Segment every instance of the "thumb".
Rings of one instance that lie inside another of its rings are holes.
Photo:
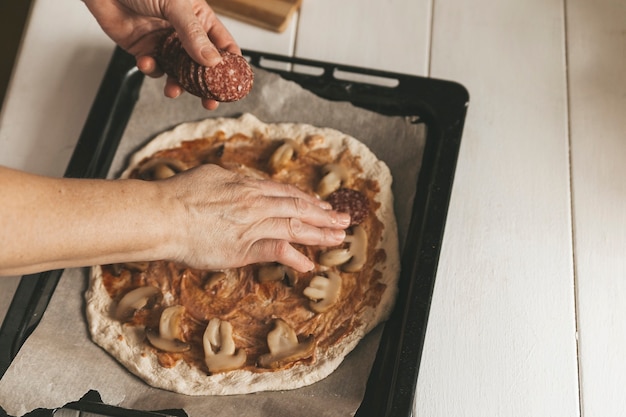
[[[202,25],[193,11],[190,4],[186,1],[177,1],[176,6],[171,8],[164,14],[166,18],[172,25],[176,31],[184,48],[193,60],[204,66],[213,66],[218,64],[221,60],[221,56],[214,44],[210,41],[208,36]]]

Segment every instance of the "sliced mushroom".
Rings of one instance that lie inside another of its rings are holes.
[[[275,150],[269,160],[269,168],[274,172],[278,172],[286,167],[288,163],[292,160],[295,152],[293,145],[289,142],[285,142]]]
[[[221,320],[217,318],[213,318],[208,322],[207,326],[203,335],[203,347],[205,351],[205,356],[209,353],[214,353],[214,349],[217,349],[222,344],[220,334],[220,330]]]
[[[322,169],[323,176],[318,185],[316,191],[317,194],[323,199],[325,198],[333,192],[337,190],[346,182],[348,175],[346,168],[337,164],[327,164]]]
[[[267,338],[268,345],[270,352],[259,357],[258,363],[261,367],[275,369],[281,367],[297,360],[308,358],[313,355],[315,347],[315,339],[311,336],[299,343],[296,332],[282,319],[276,319],[274,322],[274,329],[269,332]]]
[[[346,235],[344,241],[350,243],[350,251],[353,256],[349,262],[343,265],[342,269],[347,272],[356,272],[362,269],[367,259],[367,248],[368,244],[367,235],[364,228],[358,225],[357,225],[352,228],[352,235]]]
[[[226,279],[227,279],[227,274],[222,271],[216,271],[218,272],[213,272],[206,280],[202,288],[206,291],[211,291],[215,288],[214,287],[218,285]]]
[[[183,338],[181,322],[185,309],[182,305],[177,305],[164,308],[160,318],[158,335],[153,329],[146,329],[146,336],[149,342],[155,347],[161,350],[169,352],[182,352],[190,349],[189,344],[182,341]]]
[[[262,283],[271,282],[282,281],[286,277],[288,281],[288,285],[292,286],[296,285],[297,280],[297,276],[294,270],[284,265],[278,264],[266,264],[260,266],[257,272],[257,277],[258,281]]]
[[[246,352],[242,349],[237,350],[232,335],[232,326],[229,322],[220,320],[219,318],[212,318],[209,322],[203,336],[203,346],[206,365],[211,373],[222,372],[240,368],[244,365],[247,357]]]
[[[319,257],[319,262],[321,265],[330,267],[334,266],[341,265],[349,261],[353,256],[349,249],[350,248],[342,248],[338,249],[334,249],[326,251],[321,253]]]
[[[188,168],[185,163],[179,160],[171,158],[156,158],[151,160],[150,160],[144,164],[139,168],[138,174],[141,179],[148,180],[159,180],[168,178],[180,172],[184,171]]]
[[[342,265],[342,270],[349,272],[356,272],[362,269],[367,259],[367,235],[364,229],[359,225],[352,226],[352,234],[345,237],[344,241],[350,245],[346,248],[331,249],[320,254],[319,259],[320,264],[327,267]]]
[[[182,341],[175,339],[167,339],[160,336],[155,330],[151,329],[146,329],[146,336],[151,345],[158,349],[166,352],[175,353],[181,353],[190,350],[190,345]]]
[[[304,141],[305,145],[311,148],[322,145],[326,142],[325,141],[324,136],[320,134],[314,134],[307,136]]]
[[[159,289],[153,286],[142,286],[134,289],[125,294],[118,303],[115,309],[114,316],[116,320],[123,321],[128,320],[136,310],[143,308],[147,304],[150,299],[160,293]]]
[[[176,339],[181,340],[183,339],[181,322],[185,309],[182,305],[176,305],[165,308],[161,314],[159,325],[159,332],[160,336],[166,339]]]
[[[145,272],[149,268],[150,262],[128,262],[121,264],[117,264],[121,267],[132,271],[139,272]]]
[[[257,277],[259,282],[263,283],[267,282],[280,281],[284,279],[286,272],[284,266],[280,264],[267,264],[259,267]]]
[[[150,262],[128,262],[126,263],[111,264],[112,271],[115,276],[120,276],[123,270],[126,270],[138,272],[144,272],[148,269]]]
[[[339,274],[329,271],[326,277],[320,275],[313,277],[308,287],[304,289],[303,294],[311,300],[310,305],[312,310],[318,313],[323,313],[332,307],[336,302],[339,297],[341,286],[341,278]]]
[[[291,268],[287,267],[285,267],[285,275],[286,273],[288,279],[289,285],[293,287],[297,284],[298,278],[298,276],[295,271]]]

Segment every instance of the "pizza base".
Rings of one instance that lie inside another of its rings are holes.
[[[335,345],[323,351],[318,346],[313,364],[297,364],[287,369],[275,371],[253,372],[246,370],[237,370],[209,375],[181,360],[170,368],[163,368],[145,341],[143,329],[124,324],[112,318],[110,311],[112,303],[103,283],[101,267],[92,267],[89,287],[86,293],[86,312],[89,330],[94,341],[130,371],[152,386],[188,395],[230,395],[251,393],[263,391],[288,390],[303,387],[324,379],[334,371],[365,335],[377,325],[388,318],[395,300],[400,266],[397,231],[391,188],[392,177],[387,166],[381,161],[360,141],[334,129],[320,128],[310,125],[293,123],[265,124],[249,113],[237,118],[217,118],[182,124],[157,136],[144,147],[132,156],[128,167],[120,177],[127,178],[132,171],[142,160],[158,151],[179,146],[183,141],[212,135],[221,130],[228,137],[239,132],[251,137],[259,132],[273,138],[290,138],[300,141],[311,134],[322,134],[325,138],[324,147],[330,147],[337,154],[348,148],[353,155],[359,155],[364,177],[376,178],[381,188],[376,200],[381,204],[375,213],[385,226],[378,247],[386,251],[386,262],[376,266],[382,273],[381,282],[387,286],[377,307],[366,311],[367,317],[361,317],[361,325]]]

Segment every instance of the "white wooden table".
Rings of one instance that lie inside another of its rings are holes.
[[[241,47],[456,81],[469,89],[471,100],[457,170],[417,388],[415,410],[419,416],[614,416],[626,414],[626,188],[626,2],[622,0],[473,0],[306,0],[284,34],[276,34],[223,18]],[[61,176],[66,166],[114,47],[80,1],[72,0],[36,0],[0,122],[0,164],[48,175]],[[0,318],[10,302],[10,290],[0,293]],[[10,289],[16,278],[4,278],[4,288]]]

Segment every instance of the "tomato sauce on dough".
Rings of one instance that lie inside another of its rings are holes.
[[[281,318],[294,329],[300,340],[313,336],[318,349],[324,350],[338,343],[355,328],[366,310],[374,308],[380,301],[386,285],[380,282],[382,274],[376,267],[385,262],[385,251],[378,247],[384,226],[375,214],[379,204],[375,199],[379,186],[376,180],[358,177],[362,170],[358,157],[345,150],[335,157],[327,147],[318,146],[323,139],[316,135],[305,139],[296,146],[294,154],[283,169],[277,170],[271,166],[270,159],[283,142],[267,138],[260,133],[251,138],[241,133],[226,137],[221,131],[210,137],[186,141],[176,148],[162,150],[142,162],[130,176],[140,179],[142,166],[156,159],[181,161],[186,168],[211,163],[247,175],[292,184],[312,195],[323,175],[322,170],[326,164],[337,163],[346,167],[351,174],[344,186],[361,192],[369,201],[370,213],[361,225],[367,233],[368,245],[366,265],[357,272],[343,272],[340,267],[319,267],[308,273],[291,272],[290,276],[278,281],[259,282],[258,272],[262,265],[254,265],[221,271],[196,270],[174,262],[160,261],[147,263],[140,268],[123,265],[106,265],[102,267],[104,286],[115,304],[131,289],[149,285],[160,289],[161,294],[135,313],[125,325],[158,329],[160,315],[164,308],[173,305],[183,305],[186,311],[182,321],[182,339],[192,347],[184,353],[169,353],[153,348],[162,366],[171,368],[180,359],[209,373],[204,360],[202,337],[209,320],[215,317],[230,322],[233,328],[233,339],[237,348],[246,350],[247,359],[243,369],[255,372],[266,372],[270,370],[257,366],[257,359],[268,352],[267,336],[275,319]],[[330,269],[341,275],[340,299],[328,310],[318,314],[310,308],[310,300],[302,293],[313,277]],[[294,245],[317,264],[321,252],[328,248]],[[298,363],[313,363],[315,356],[298,360]],[[282,369],[292,366],[297,362],[282,365]]]

